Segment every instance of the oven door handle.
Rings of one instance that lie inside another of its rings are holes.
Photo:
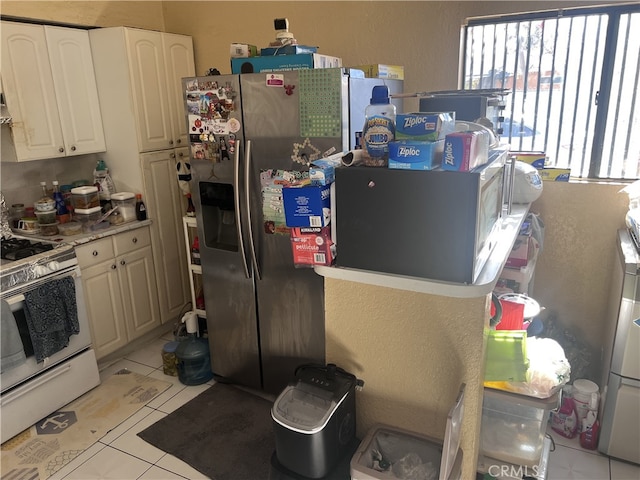
[[[6,302],[11,306],[16,305],[14,304],[20,303],[25,301],[25,297],[23,294],[19,294],[19,295],[14,296],[7,299]]]

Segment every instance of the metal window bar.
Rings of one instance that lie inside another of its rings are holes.
[[[572,9],[479,19],[468,22],[466,26],[464,71],[461,76],[465,88],[510,88],[506,112],[510,117],[509,141],[513,147],[546,151],[552,165],[571,168],[573,176],[604,178],[637,178],[640,174],[640,126],[639,122],[640,92],[638,88],[640,73],[640,15],[640,4],[627,4],[621,6]],[[608,44],[613,40],[619,43],[615,79],[613,73],[614,63],[609,56],[617,50]],[[611,23],[619,20],[625,25],[619,35],[612,35]],[[563,65],[563,76],[556,75],[556,67]],[[507,52],[507,44],[512,48],[515,42],[515,54]],[[532,123],[532,129],[525,129],[525,120]],[[509,75],[507,65],[512,67],[513,74]],[[545,71],[550,59],[551,69]],[[598,100],[594,102],[597,88]]]

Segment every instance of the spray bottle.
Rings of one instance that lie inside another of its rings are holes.
[[[185,323],[187,332],[187,339],[179,343],[176,349],[177,367],[179,380],[186,385],[198,385],[204,383],[214,377],[211,369],[209,347],[207,340],[198,336],[198,318],[195,311],[189,311],[182,317],[181,322]]]

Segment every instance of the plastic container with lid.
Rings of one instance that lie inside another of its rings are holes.
[[[102,210],[100,206],[99,206],[88,209],[75,209],[74,214],[74,219],[82,224],[82,228],[83,232],[88,232],[93,231],[93,225],[101,218],[102,214]]]
[[[61,223],[58,227],[59,233],[64,236],[69,236],[76,235],[82,233],[82,223],[75,221],[65,223]]]
[[[91,209],[96,207],[100,207],[100,200],[97,187],[93,186],[74,187],[71,191],[73,207],[77,210],[78,209],[82,210]]]
[[[112,207],[118,207],[118,211],[122,218],[122,223],[136,220],[136,203],[135,194],[130,192],[120,192],[111,194],[111,201]]]
[[[350,472],[352,480],[360,480],[410,478],[437,478],[442,480],[461,479],[463,453],[460,446],[462,422],[464,411],[464,395],[465,385],[463,384],[447,417],[445,431],[443,440],[395,427],[379,424],[371,428],[350,461]]]
[[[480,449],[483,454],[488,457],[517,465],[530,466],[538,465],[540,461],[550,412],[559,407],[561,391],[557,392],[547,399],[542,399],[486,388],[484,392],[482,413]]]
[[[40,223],[39,225],[40,229],[40,234],[44,236],[49,236],[56,235],[60,232],[58,228],[59,222],[55,221],[52,223],[48,224],[44,224]]]

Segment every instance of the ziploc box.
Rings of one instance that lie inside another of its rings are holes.
[[[538,169],[544,168],[546,163],[547,158],[545,152],[523,152],[513,151],[509,154],[517,161],[521,161],[531,165]]]
[[[312,54],[280,55],[274,55],[245,58],[232,58],[231,63],[232,73],[250,73],[267,72],[286,71],[317,68],[334,68],[343,66],[341,58],[314,53]]]
[[[285,219],[287,227],[322,227],[327,226],[330,222],[330,185],[319,186],[313,185],[308,185],[304,186],[289,186],[282,189],[285,214]]]
[[[418,112],[418,113],[396,114],[396,139],[408,139],[415,140],[432,141],[444,139],[447,134],[455,132],[455,112],[449,112],[427,113]]]
[[[330,227],[294,227],[290,229],[291,245],[294,265],[299,266],[306,266],[321,265],[328,266],[332,265],[336,254],[336,248],[331,238],[331,231]]]
[[[537,170],[542,180],[545,181],[568,182],[570,178],[571,169],[565,168],[560,168],[547,167]]]
[[[424,170],[430,170],[437,168],[441,165],[445,140],[439,140],[434,142],[414,140],[397,140],[389,143],[389,157],[388,168],[393,169]]]
[[[468,171],[484,164],[488,161],[489,142],[489,136],[488,132],[482,131],[461,131],[446,135],[442,163],[442,169],[454,171]]]

